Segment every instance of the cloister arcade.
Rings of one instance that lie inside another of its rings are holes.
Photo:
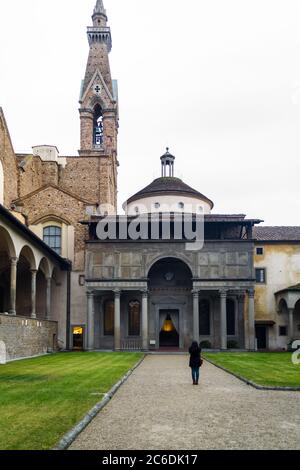
[[[50,258],[44,250],[28,240],[1,220],[0,225],[0,313],[8,314],[14,316],[21,316],[45,320],[57,320],[57,306],[60,300],[64,274],[57,263]]]

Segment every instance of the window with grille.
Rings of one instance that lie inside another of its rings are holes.
[[[53,250],[58,254],[61,255],[62,239],[62,231],[60,227],[54,226],[49,226],[45,228],[44,227],[43,236],[43,241]]]
[[[208,336],[211,334],[210,315],[210,304],[208,300],[206,299],[202,299],[204,300],[200,300],[199,307],[199,331],[200,335],[204,336]]]
[[[104,336],[114,336],[114,300],[109,300],[105,302],[104,309]]]
[[[255,270],[256,278],[256,283],[258,283],[262,284],[266,283],[266,269],[262,268],[259,268]]]
[[[140,336],[140,302],[138,301],[131,301],[129,304],[129,336]]]
[[[287,336],[287,327],[285,326],[279,326],[279,336]]]
[[[235,308],[235,304],[233,300],[231,299],[227,299],[227,335],[230,336],[234,336],[236,333],[236,323]]]

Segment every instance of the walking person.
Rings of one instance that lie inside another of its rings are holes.
[[[193,385],[198,385],[199,383],[200,372],[200,368],[202,365],[203,361],[201,357],[201,349],[196,341],[194,341],[189,349],[190,359],[189,365],[192,371],[192,375]]]

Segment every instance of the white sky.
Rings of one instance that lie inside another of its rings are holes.
[[[112,77],[119,80],[120,116],[119,149],[119,206],[128,197],[160,175],[160,158],[168,144],[176,159],[176,174],[215,202],[214,213],[244,213],[251,217],[263,218],[268,225],[300,225],[300,162],[300,1],[295,0],[104,0],[112,30],[113,48],[111,56]],[[88,51],[86,26],[92,24],[91,16],[96,0],[0,0],[0,105],[4,110],[16,152],[30,152],[33,145],[52,144],[58,147],[61,155],[76,155],[79,148],[79,125],[78,104],[80,84],[84,74]]]

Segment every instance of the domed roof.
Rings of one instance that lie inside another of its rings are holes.
[[[150,184],[127,200],[127,205],[133,202],[150,196],[167,195],[184,195],[195,198],[200,199],[207,202],[213,208],[214,204],[212,201],[202,194],[189,186],[180,179],[175,177],[163,177],[156,179]]]

